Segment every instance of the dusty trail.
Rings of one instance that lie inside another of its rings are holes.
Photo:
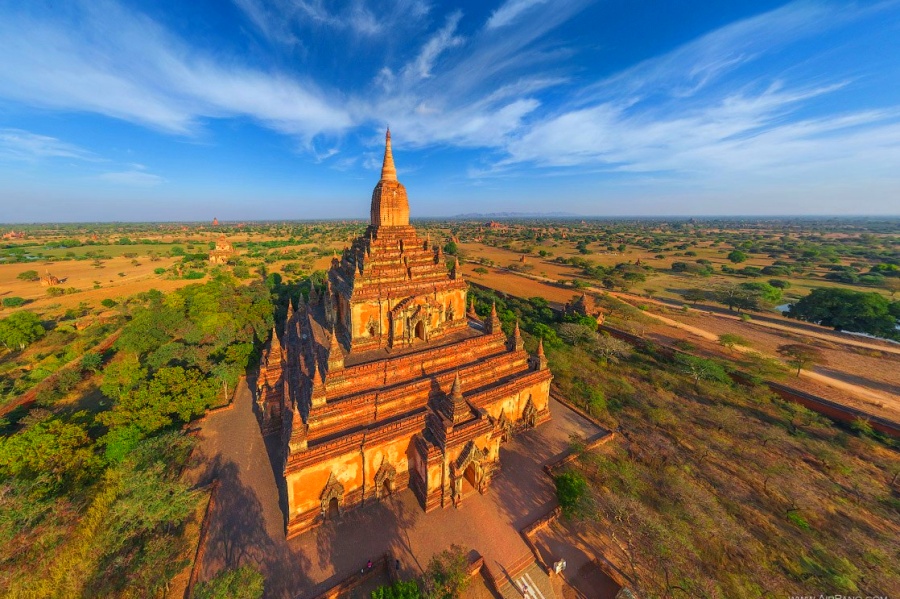
[[[862,402],[882,408],[889,407],[894,411],[900,413],[900,397],[870,389],[866,387],[837,379],[814,371],[801,370],[800,376],[813,380],[851,394]],[[900,346],[895,347],[885,344],[870,343],[853,339],[847,339],[833,335],[757,320],[754,324],[768,328],[813,337],[834,343],[869,349],[900,355]],[[645,315],[669,326],[683,330],[709,341],[718,341],[718,335],[705,329],[691,325],[648,311],[643,311]],[[606,293],[624,301],[639,301],[644,304],[652,304],[669,308],[673,306],[664,302],[627,293],[615,292],[592,286],[585,288],[594,293]],[[499,267],[500,270],[545,283],[556,284],[554,280],[536,275],[522,273]],[[687,308],[692,311],[731,320],[741,320],[736,316]],[[777,356],[742,346],[735,346],[736,351],[760,353],[768,357],[779,358]]]
[[[899,398],[864,387],[843,381],[812,371],[804,369],[800,371],[800,376],[812,379],[841,390],[846,391],[862,399],[869,400],[881,408],[886,404],[897,404]],[[688,325],[667,317],[650,312],[645,310],[645,315],[672,327],[684,330],[704,339],[717,342],[719,337],[715,334],[701,328],[692,325]],[[744,353],[760,353],[769,357],[778,357],[751,348],[735,345],[734,350]]]
[[[834,334],[813,331],[806,328],[802,329],[785,324],[780,324],[762,320],[755,320],[754,324],[762,327],[799,334],[835,343],[900,355],[900,345],[873,343],[850,338],[841,337]],[[658,300],[624,292],[617,292],[589,285],[586,289],[594,293],[605,293],[628,302],[637,301],[646,304],[652,304],[668,308],[674,308],[673,304]],[[500,267],[493,268],[542,282],[557,285],[555,280],[537,275],[518,272]],[[740,320],[740,316],[696,309],[688,307],[688,310],[720,318],[734,320]]]

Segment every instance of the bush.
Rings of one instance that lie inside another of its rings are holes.
[[[37,271],[33,270],[29,270],[21,273],[17,275],[18,279],[26,281],[35,281],[39,280],[39,275]]]
[[[372,592],[371,599],[420,599],[422,595],[416,582],[412,580],[410,581],[400,581],[388,586],[382,586]]]
[[[51,286],[46,289],[47,294],[52,297],[57,297],[62,295],[66,292],[62,288],[54,286]]]
[[[249,566],[242,566],[236,569],[229,569],[221,571],[212,579],[198,584],[193,596],[197,599],[258,599],[263,596],[264,588],[264,578],[257,570]]]
[[[466,552],[461,547],[454,545],[434,556],[427,567],[424,579],[425,596],[435,599],[453,599],[461,596],[469,582],[468,571],[468,560]]]
[[[102,364],[102,357],[98,354],[90,352],[83,355],[81,362],[81,369],[85,371],[98,372]]]
[[[587,480],[579,472],[569,471],[556,476],[554,480],[556,488],[556,495],[564,515],[571,518],[579,518],[585,516],[588,510],[589,494]]]
[[[109,298],[105,298],[100,302],[103,307],[110,308],[117,306],[117,302]]]
[[[186,272],[183,277],[184,279],[193,280],[205,278],[206,274],[200,271],[192,271],[194,270]]]
[[[23,305],[27,302],[24,298],[18,297],[6,297],[8,298],[3,298],[2,303],[3,307],[18,307]]]
[[[158,275],[161,275],[165,273],[166,272],[165,268],[160,267],[156,267],[153,272]]]

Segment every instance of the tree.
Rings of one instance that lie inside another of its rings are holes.
[[[92,442],[85,427],[79,424],[65,422],[46,413],[43,417],[20,432],[8,437],[0,438],[0,476],[12,476],[38,480],[43,492],[52,492],[62,485],[80,479],[88,474],[97,461],[91,446]]]
[[[719,336],[719,344],[726,348],[733,353],[735,346],[739,345],[744,346],[748,346],[749,342],[744,338],[739,335],[731,333],[726,333]]]
[[[84,371],[98,372],[102,363],[102,358],[99,354],[92,352],[88,352],[82,357],[81,364],[81,369]]]
[[[745,253],[739,250],[734,250],[728,254],[728,260],[735,264],[745,262],[749,256]]]
[[[579,472],[570,471],[564,472],[554,478],[557,498],[564,515],[570,518],[579,518],[584,516],[589,510],[589,493],[587,481]]]
[[[150,381],[144,383],[134,390],[122,393],[112,410],[99,414],[98,420],[110,427],[127,426],[134,425],[146,435],[173,424],[176,420],[186,422],[199,415],[214,401],[218,388],[217,382],[206,377],[196,370],[176,366],[160,368]]]
[[[592,341],[597,337],[596,332],[590,328],[582,324],[576,323],[563,323],[558,326],[558,331],[559,337],[568,343],[575,346]]]
[[[372,599],[420,599],[422,596],[417,583],[413,579],[408,581],[398,581],[391,585],[384,585],[373,591],[371,595]]]
[[[792,304],[786,315],[790,317],[832,327],[836,330],[844,330],[867,333],[886,338],[900,339],[900,333],[897,328],[900,305],[875,292],[863,292],[839,288],[817,288],[796,303]]]
[[[458,255],[458,245],[454,241],[450,241],[444,246],[443,250],[445,254],[454,255]]]
[[[0,341],[8,350],[17,349],[22,350],[31,343],[39,339],[45,334],[45,330],[38,316],[32,312],[26,311],[19,311],[0,321]]]
[[[679,353],[676,357],[676,363],[681,371],[693,380],[697,393],[700,389],[699,385],[702,380],[716,381],[725,384],[730,384],[731,380],[722,364],[714,360],[686,354]]]
[[[724,305],[731,311],[736,307],[740,308],[748,303],[745,300],[748,292],[735,283],[720,285],[712,294],[715,301]]]
[[[632,346],[623,340],[614,337],[606,333],[597,336],[592,346],[593,352],[599,356],[601,360],[614,363],[628,356],[632,350]]]
[[[799,344],[786,344],[778,347],[777,352],[785,358],[788,364],[797,369],[796,376],[799,376],[801,369],[812,364],[820,364],[825,362],[824,355],[819,349],[807,345]]]
[[[682,295],[684,300],[696,306],[697,303],[705,300],[708,298],[708,294],[705,290],[694,288],[685,290]]]
[[[427,567],[424,579],[424,596],[429,599],[455,599],[461,596],[469,581],[467,552],[460,546],[452,545],[451,547],[434,556]]]
[[[39,275],[37,271],[33,270],[28,270],[18,274],[17,277],[18,279],[26,281],[35,281],[39,280]]]
[[[136,355],[129,352],[121,352],[103,369],[103,377],[100,388],[104,395],[112,399],[117,400],[124,394],[136,387],[140,381],[144,379],[147,373],[146,369],[142,368]]]
[[[196,599],[258,599],[262,597],[264,592],[264,579],[261,573],[251,566],[242,566],[238,568],[222,570],[211,580],[199,583],[193,595]]]
[[[773,306],[782,301],[783,294],[781,289],[768,283],[755,281],[751,282],[740,283],[740,288],[747,291],[748,294],[756,296],[756,301],[757,305],[762,304],[767,304]]]

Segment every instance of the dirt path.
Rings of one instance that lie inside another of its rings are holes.
[[[900,355],[900,345],[887,342],[881,343],[861,341],[856,339],[847,338],[832,331],[825,331],[819,332],[806,327],[799,327],[771,322],[767,320],[754,320],[755,324],[772,329],[790,332],[846,345]],[[671,303],[624,292],[617,292],[589,285],[586,290],[596,293],[604,293],[630,303],[636,301],[646,304],[654,304],[668,308],[679,307]],[[556,286],[557,282],[549,278],[531,274],[518,272],[500,267],[493,267],[495,269]],[[689,311],[698,312],[721,318],[733,320],[740,320],[739,315],[726,314],[687,307]]]
[[[897,397],[875,391],[868,388],[843,381],[810,370],[801,370],[800,375],[869,400],[874,402],[878,405],[893,404],[900,407],[900,401]],[[647,311],[643,311],[645,315],[675,328],[684,330],[704,339],[717,342],[720,336],[701,328],[680,322],[670,318]],[[751,348],[738,345],[733,348],[740,353],[761,353],[769,357],[777,357]]]
[[[866,405],[887,409],[896,414],[900,412],[900,398],[892,394],[878,391],[817,372],[801,369],[800,376],[846,393]],[[871,343],[846,338],[825,332],[820,332],[759,320],[755,320],[754,324],[765,328],[817,338],[829,342],[900,355],[900,348],[885,344]],[[714,332],[648,311],[642,313],[668,326],[682,330],[708,341],[718,342],[719,336]],[[652,304],[672,309],[673,305],[661,301],[621,292],[614,292],[596,287],[588,287],[587,290],[596,293],[605,293],[629,303],[639,301],[644,304]],[[557,284],[554,280],[536,275],[521,273],[498,267],[493,267],[505,272],[544,283]],[[690,309],[688,310],[698,314],[709,315],[740,322],[739,316]],[[742,352],[756,352],[769,357],[779,358],[773,354],[739,346],[735,350]]]

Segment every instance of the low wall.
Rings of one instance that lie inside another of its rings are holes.
[[[771,380],[763,382],[775,393],[784,399],[798,403],[809,409],[840,423],[848,424],[858,419],[866,420],[875,431],[900,439],[900,423],[896,423],[867,412],[832,401],[824,398]],[[615,337],[639,347],[644,348],[653,343],[632,334],[606,325],[601,325],[600,329]],[[683,353],[687,355],[692,355],[667,346],[659,345],[660,352],[670,357]],[[749,376],[739,372],[734,372],[732,377],[743,383],[749,382]]]

